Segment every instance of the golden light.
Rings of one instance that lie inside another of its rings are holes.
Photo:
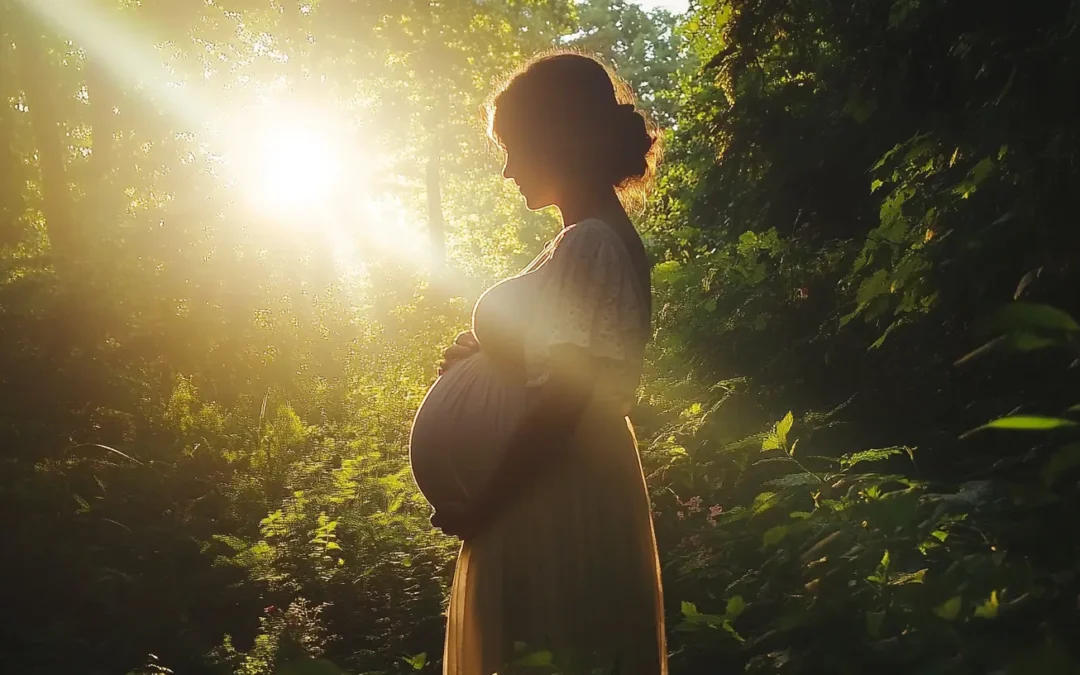
[[[257,168],[253,180],[253,186],[264,205],[275,210],[281,209],[290,210],[322,204],[333,197],[341,175],[341,167],[330,141],[311,128],[298,128],[284,125],[279,128],[269,127],[261,131],[257,143]]]
[[[250,204],[265,215],[293,220],[298,226],[311,225],[310,217],[333,212],[348,178],[345,150],[351,138],[348,127],[319,109],[277,105],[267,103],[234,122],[234,152],[238,172],[233,178],[246,195]]]
[[[225,135],[231,168],[227,182],[264,227],[263,233],[302,245],[320,245],[332,250],[337,267],[348,276],[362,274],[368,260],[402,257],[420,269],[433,264],[425,222],[403,198],[400,180],[395,180],[391,160],[370,143],[371,131],[328,105],[322,107],[268,101],[238,113],[227,126]]]

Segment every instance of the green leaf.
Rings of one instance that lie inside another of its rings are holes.
[[[889,550],[885,550],[881,559],[876,569],[876,573],[868,578],[868,580],[879,584],[885,583],[888,578],[888,574],[891,562]]]
[[[960,438],[965,438],[978,431],[988,429],[996,429],[1030,431],[1044,431],[1077,426],[1076,422],[1062,418],[1027,415],[1016,415],[998,419],[964,433]]]
[[[902,573],[890,579],[888,583],[889,586],[898,586],[910,584],[919,584],[924,583],[924,579],[927,569],[923,569],[909,573]]]
[[[781,421],[777,423],[775,432],[781,443],[782,448],[787,446],[787,436],[793,425],[793,414],[789,411]]]
[[[403,659],[405,663],[409,665],[415,670],[421,670],[427,663],[427,654],[425,652],[409,657],[404,657]]]
[[[982,334],[1015,332],[1048,331],[1055,332],[1080,332],[1080,325],[1068,313],[1048,305],[1019,302],[1014,302],[1004,306],[980,324]]]
[[[725,618],[729,621],[735,621],[738,616],[745,610],[745,602],[739,594],[729,599],[726,606],[726,611]]]
[[[791,412],[788,412],[783,419],[776,423],[771,430],[762,436],[761,447],[762,451],[778,450],[787,450],[787,436],[793,424],[793,416]]]
[[[717,628],[722,627],[727,620],[725,617],[709,614],[704,614],[699,611],[694,603],[683,601],[681,604],[681,611],[686,620],[681,626],[683,630],[695,630],[702,625]]]
[[[999,605],[997,591],[993,590],[986,601],[979,605],[974,611],[974,615],[981,618],[995,618],[998,613]]]
[[[762,451],[778,450],[783,449],[783,445],[779,437],[775,434],[774,430],[769,432],[762,437],[761,448]]]
[[[847,469],[864,462],[868,462],[879,461],[895,455],[901,454],[905,452],[910,452],[911,449],[903,446],[894,446],[886,448],[865,450],[850,454],[841,456],[840,461],[841,467]]]
[[[775,545],[785,538],[788,532],[788,527],[783,525],[779,525],[771,528],[766,531],[763,536],[763,546],[767,547]]]
[[[757,514],[761,513],[775,506],[779,500],[775,492],[764,492],[755,497],[752,508],[754,513]]]
[[[961,596],[954,596],[933,610],[936,615],[946,620],[950,621],[955,620],[959,614],[962,604]]]
[[[691,619],[701,615],[697,609],[695,604],[687,601],[681,601],[681,612],[686,618]]]
[[[792,511],[788,516],[794,519],[798,520],[807,519],[813,516],[810,512],[802,511]]]
[[[1052,486],[1059,474],[1080,465],[1080,443],[1072,443],[1057,450],[1044,468],[1042,473],[1043,481],[1046,486]]]

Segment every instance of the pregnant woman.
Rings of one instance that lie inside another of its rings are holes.
[[[505,177],[516,182],[530,209],[557,206],[565,226],[523,272],[485,291],[473,309],[473,331],[459,338],[415,418],[410,446],[414,477],[435,510],[432,523],[463,539],[450,600],[443,675],[505,675],[555,672],[565,675],[665,675],[667,671],[659,567],[648,496],[628,412],[641,373],[643,353],[650,331],[651,295],[647,254],[619,198],[642,188],[653,173],[659,153],[656,134],[635,109],[629,89],[595,59],[562,52],[532,60],[501,88],[489,109],[491,138],[505,151]]]

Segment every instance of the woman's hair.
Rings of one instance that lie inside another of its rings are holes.
[[[568,170],[613,186],[626,206],[642,204],[662,154],[659,130],[634,104],[634,95],[629,86],[608,67],[594,57],[571,51],[543,52],[516,69],[495,90],[486,107],[489,137],[505,152],[507,146],[528,143],[564,164]]]

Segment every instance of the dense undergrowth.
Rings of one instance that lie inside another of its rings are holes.
[[[475,291],[526,261],[555,224],[549,214],[528,214],[498,176],[472,115],[493,77],[509,63],[566,35],[620,65],[669,129],[666,167],[639,224],[655,262],[656,328],[635,417],[653,498],[665,580],[672,673],[1064,674],[1077,672],[1080,608],[1080,324],[1075,197],[1080,121],[1080,6],[1074,1],[700,0],[680,22],[618,3],[351,3],[90,3],[124,38],[111,41],[18,2],[1,2],[0,123],[0,502],[7,516],[0,566],[8,571],[0,649],[7,671],[22,673],[392,674],[438,672],[445,598],[457,545],[432,530],[406,465],[407,430],[443,344],[465,325]],[[245,83],[281,77],[306,94],[375,121],[360,136],[388,165],[364,176],[372,191],[396,195],[435,231],[460,276],[413,264],[406,227],[383,214],[365,216],[369,248],[361,272],[340,276],[332,244],[245,210],[182,102],[204,97],[223,109],[256,96]],[[130,67],[137,38],[189,83],[180,99]]]

